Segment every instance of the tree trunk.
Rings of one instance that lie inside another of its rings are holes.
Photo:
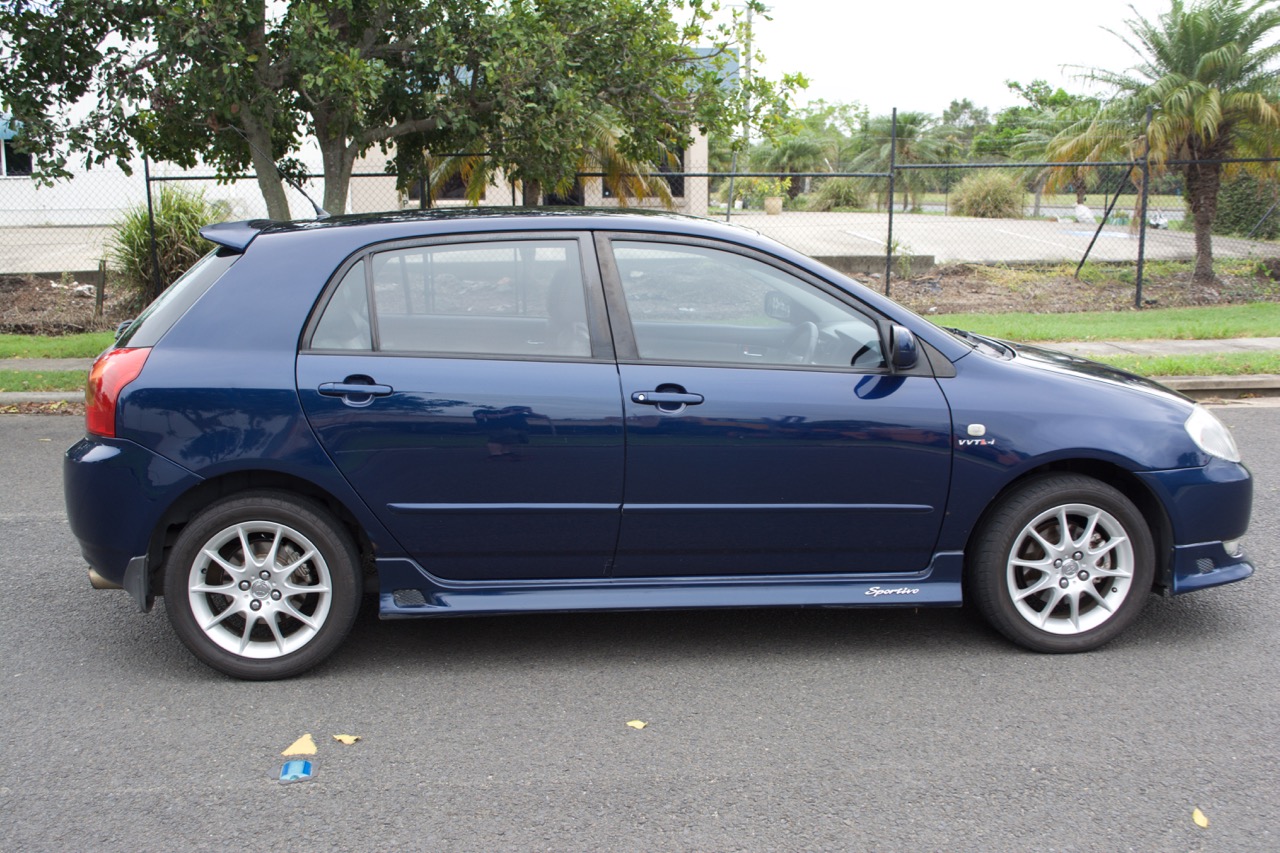
[[[334,127],[333,117],[319,108],[313,112],[315,121],[316,137],[321,151],[324,180],[322,208],[331,215],[340,215],[346,212],[350,181],[356,153],[354,148],[350,145],[345,125],[341,121],[335,122],[340,126]]]
[[[248,117],[246,109],[241,111],[247,116],[243,121],[245,137],[249,146],[251,159],[260,191],[266,204],[268,218],[274,220],[287,220],[291,218],[290,208],[283,184],[271,155],[271,144],[270,135],[262,124]]]
[[[351,178],[354,162],[354,153],[342,137],[321,144],[324,179],[324,189],[322,206],[325,211],[333,215],[339,215],[346,212]]]
[[[1216,212],[1220,182],[1220,164],[1200,162],[1185,167],[1184,174],[1188,201],[1192,211],[1195,233],[1196,259],[1192,282],[1198,284],[1211,284],[1215,282],[1212,251],[1212,225]]]
[[[528,207],[534,207],[539,206],[541,194],[540,182],[531,180],[526,180],[522,182],[522,205]]]
[[[292,218],[287,195],[275,161],[276,154],[272,146],[271,133],[275,119],[275,109],[271,99],[264,99],[257,109],[250,103],[239,103],[238,109],[259,188],[267,207],[268,218],[275,220],[288,220]],[[266,0],[255,0],[249,16],[255,23],[247,37],[248,52],[266,55]],[[283,87],[279,66],[268,62],[254,63],[254,78],[265,91],[273,91]]]

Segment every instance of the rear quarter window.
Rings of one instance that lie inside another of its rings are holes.
[[[140,314],[117,340],[114,346],[140,348],[154,346],[173,325],[235,262],[241,254],[221,247],[209,253],[199,260],[171,285]]]

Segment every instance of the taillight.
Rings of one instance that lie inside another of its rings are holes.
[[[86,428],[89,433],[107,437],[114,437],[116,428],[116,409],[119,396],[124,387],[138,377],[150,352],[150,348],[121,348],[105,352],[96,359],[90,371],[86,392]]]

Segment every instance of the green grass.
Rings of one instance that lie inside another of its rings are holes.
[[[1280,374],[1280,353],[1237,353],[1165,356],[1111,356],[1096,359],[1128,371],[1145,376],[1231,376],[1261,374]]]
[[[97,355],[114,341],[114,332],[99,332],[60,336],[36,336],[5,334],[0,334],[0,358],[91,358]]]
[[[87,378],[87,371],[26,371],[0,370],[0,392],[40,392],[63,391],[79,391],[84,389]]]
[[[995,337],[1024,342],[1048,341],[1138,340],[1149,339],[1202,340],[1231,338],[1280,336],[1280,303],[1261,302],[1248,304],[1198,308],[1150,309],[1141,311],[1089,312],[1066,314],[954,314],[930,316],[931,320],[940,325],[960,328]]]

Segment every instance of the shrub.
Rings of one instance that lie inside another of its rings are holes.
[[[735,198],[742,200],[744,208],[762,207],[764,198],[772,196],[786,196],[791,185],[790,178],[770,178],[738,177],[733,180],[733,189]],[[726,178],[721,186],[719,194],[720,199],[731,204],[728,198],[729,182]]]
[[[1221,186],[1217,208],[1212,229],[1214,234],[1246,236],[1253,232],[1256,239],[1276,239],[1280,234],[1280,208],[1275,211],[1262,223],[1264,217],[1280,197],[1280,190],[1275,183],[1261,181],[1252,175],[1242,173],[1224,181]]]
[[[226,203],[208,201],[202,193],[194,193],[163,185],[154,198],[156,254],[158,261],[161,290],[165,289],[196,261],[214,247],[199,235],[199,229],[205,225],[224,220],[229,212]],[[146,303],[153,295],[153,270],[151,248],[151,235],[146,203],[130,208],[115,226],[106,246],[111,264],[120,275],[121,283],[138,304]]]
[[[826,212],[841,208],[865,208],[869,206],[870,192],[865,180],[854,178],[825,178],[816,183],[808,208],[812,211]]]
[[[1005,173],[993,171],[977,171],[964,178],[955,188],[952,209],[957,215],[987,218],[1022,218],[1025,206],[1025,190],[1020,180],[1016,177]]]

